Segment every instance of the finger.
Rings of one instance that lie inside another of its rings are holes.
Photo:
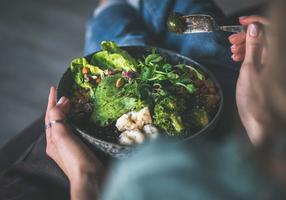
[[[52,108],[56,105],[56,87],[54,86],[53,85],[50,89],[50,91],[48,99],[48,103],[47,107],[46,112],[45,122],[47,123],[47,115],[49,111]]]
[[[233,44],[241,44],[245,43],[246,39],[246,35],[245,32],[240,32],[242,33],[237,33],[232,35],[228,38],[230,43]]]
[[[244,44],[240,44],[242,45],[232,45],[231,48],[231,52],[234,54],[244,54],[245,52],[246,45]]]
[[[68,113],[70,109],[70,103],[69,99],[63,96],[63,97],[60,98],[60,99],[56,105],[56,107],[58,107],[64,114],[68,114]]]
[[[270,21],[266,18],[261,16],[255,15],[251,15],[253,16],[243,16],[239,18],[239,21],[241,24],[246,26],[251,24],[254,23],[259,23],[263,25],[269,25],[270,23]]]
[[[232,58],[235,62],[239,62],[243,60],[245,58],[245,54],[234,54],[233,53]]]
[[[50,90],[49,99],[48,97],[48,102],[47,111],[54,107],[56,104],[56,87],[54,86],[52,86]]]
[[[45,123],[46,125],[49,121],[48,116],[49,109],[50,111],[56,104],[56,88],[57,87],[53,86],[50,88],[50,92],[49,95],[47,108],[45,118]],[[51,132],[49,128],[45,130],[46,134],[46,138],[48,142],[50,140],[50,136]]]
[[[245,59],[244,62],[253,64],[255,66],[260,66],[261,64],[261,60],[263,48],[263,32],[258,24],[250,24],[247,30],[246,45]]]
[[[262,53],[262,61],[261,59],[262,65],[265,65],[267,61],[268,50],[267,52],[268,49],[264,47]]]

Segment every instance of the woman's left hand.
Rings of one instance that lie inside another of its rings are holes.
[[[72,199],[88,199],[86,195],[95,199],[98,192],[98,188],[99,180],[104,172],[102,164],[96,157],[78,137],[72,133],[70,129],[67,124],[63,123],[55,123],[50,125],[52,126],[46,128],[46,139],[47,143],[46,150],[47,155],[55,161],[57,165],[61,168],[68,178],[70,182],[71,188],[71,195]],[[50,92],[45,120],[46,125],[55,120],[63,120],[65,119],[70,107],[70,103],[67,98],[63,97],[56,103],[56,88],[52,86]]]

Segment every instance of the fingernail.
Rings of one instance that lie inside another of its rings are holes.
[[[227,39],[232,40],[236,35],[236,34],[234,34],[232,35]]]
[[[235,44],[231,46],[231,49],[236,49],[237,47],[237,45]]]
[[[235,60],[237,56],[234,54],[230,57],[234,60],[234,58]]]
[[[243,16],[239,17],[239,20],[243,20],[247,18],[249,16]]]
[[[51,89],[57,89],[57,87],[56,86],[52,86]]]
[[[68,99],[65,97],[61,97],[59,101],[58,100],[57,105],[66,103]]]
[[[56,86],[51,86],[50,89],[50,93],[51,93],[55,90],[57,90]]]
[[[250,24],[249,27],[249,36],[253,37],[257,37],[259,34],[259,29],[257,25],[255,24]]]

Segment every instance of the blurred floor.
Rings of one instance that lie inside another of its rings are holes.
[[[20,131],[41,115],[45,110],[49,88],[52,84],[56,84],[72,58],[83,55],[83,51],[85,24],[88,17],[97,4],[97,0],[27,0],[23,1],[19,0],[1,0],[0,7],[0,146],[1,146]]]

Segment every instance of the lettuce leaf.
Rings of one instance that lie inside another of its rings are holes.
[[[97,124],[102,127],[107,126],[116,120],[122,115],[132,110],[137,109],[143,107],[142,103],[139,98],[139,94],[138,87],[136,83],[128,83],[120,88],[115,87],[116,80],[122,76],[118,74],[116,75],[107,77],[102,80],[98,86],[95,91],[94,105],[94,109],[91,117],[91,121]]]
[[[93,55],[91,63],[95,65],[99,66],[103,69],[109,69],[121,71],[123,70],[130,71],[136,71],[137,63],[135,59],[131,56],[124,50],[120,49],[116,44],[115,42],[109,41],[103,41],[101,44],[102,48],[102,51],[98,52],[97,53]]]
[[[88,63],[86,59],[84,58],[77,58],[73,60],[70,65],[70,69],[71,71],[72,77],[76,83],[77,85],[81,86],[84,82],[84,77],[82,73],[82,68]]]
[[[85,67],[89,69],[90,74],[95,75],[101,75],[103,72],[103,70],[96,66],[90,65],[86,59],[84,58],[77,58],[72,61],[70,66],[71,74],[72,77],[77,85],[82,88],[87,88],[90,90],[90,94],[93,99],[94,95],[94,86],[90,83],[84,81],[84,76],[82,72],[83,67]]]
[[[87,88],[90,89],[91,95],[92,97],[93,95],[93,88],[91,84],[84,81],[84,76],[82,72],[82,68],[88,64],[87,60],[84,58],[77,58],[72,61],[70,67],[72,77],[77,85],[83,88]]]

